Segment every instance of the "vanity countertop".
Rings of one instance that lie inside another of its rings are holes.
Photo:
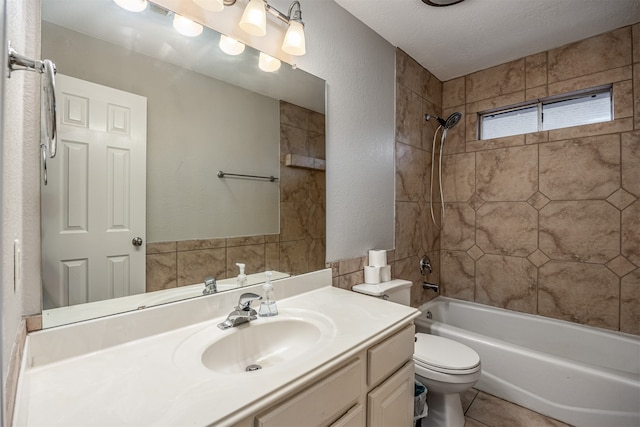
[[[19,385],[14,425],[37,426],[131,426],[152,425],[185,426],[227,425],[237,422],[256,410],[267,407],[294,389],[318,378],[384,336],[392,333],[408,323],[420,313],[415,309],[328,286],[324,286],[278,301],[278,307],[283,315],[308,310],[330,319],[333,329],[331,339],[299,358],[257,371],[234,374],[214,373],[201,364],[197,355],[185,356],[186,345],[201,335],[227,333],[216,328],[226,315],[137,339],[126,341],[97,350],[75,354],[42,363],[33,362],[26,350]],[[243,327],[250,328],[276,318],[259,318]]]

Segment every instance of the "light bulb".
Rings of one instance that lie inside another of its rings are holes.
[[[113,0],[116,4],[126,10],[133,12],[141,12],[145,10],[148,4],[147,0]]]
[[[281,61],[268,55],[264,53],[260,52],[259,57],[259,67],[262,71],[269,72],[273,72],[279,69],[281,65]]]
[[[219,12],[223,10],[224,9],[224,5],[223,0],[193,0],[195,4],[204,9],[215,12]]]
[[[255,36],[264,36],[266,33],[266,12],[264,2],[263,0],[251,0],[246,7],[239,23],[240,28],[241,28],[248,33]]]
[[[292,20],[289,24],[289,27],[285,35],[282,47],[282,50],[288,54],[297,56],[304,55],[306,51],[304,29],[302,23],[297,21]]]
[[[242,43],[232,38],[225,35],[221,34],[219,45],[220,49],[224,52],[229,55],[238,55],[242,53],[245,49],[245,45]]]
[[[176,30],[181,34],[188,37],[195,37],[201,34],[203,30],[203,26],[189,19],[177,14],[175,14],[173,21],[173,25]]]

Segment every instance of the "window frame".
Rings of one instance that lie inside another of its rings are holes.
[[[611,113],[610,111],[611,121],[615,120],[614,112],[613,85],[610,84],[573,92],[561,94],[503,107],[496,108],[477,113],[477,140],[482,140],[484,141],[494,139],[527,134],[532,132],[520,133],[493,138],[483,138],[483,121],[484,117],[505,113],[522,110],[533,107],[537,107],[537,132],[543,132],[543,109],[545,105],[570,100],[590,97],[591,96],[605,93],[609,94]],[[584,125],[566,126],[569,127],[582,126]],[[595,123],[606,123],[606,121]],[[559,130],[564,128],[555,128]]]

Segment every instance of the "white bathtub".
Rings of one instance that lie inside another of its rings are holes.
[[[420,307],[422,314],[416,321],[417,331],[447,337],[468,345],[481,356],[482,374],[475,388],[573,425],[600,427],[640,426],[640,337],[566,322],[443,297],[439,297]]]

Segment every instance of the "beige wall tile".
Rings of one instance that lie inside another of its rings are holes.
[[[350,290],[355,285],[359,284],[364,283],[364,271],[359,271],[343,275],[338,277],[338,285],[341,289]]]
[[[312,271],[319,270],[325,268],[326,262],[326,249],[325,240],[316,238],[311,240],[309,244],[309,260],[308,271]]]
[[[474,73],[466,76],[466,94],[467,102],[472,102],[484,99],[492,98],[498,95],[502,95],[519,91],[524,91],[525,86],[524,71],[524,58]]]
[[[548,142],[548,132],[542,131],[544,132],[539,132],[527,134],[525,136],[525,142],[527,145],[530,144],[538,144],[544,142]]]
[[[625,80],[627,81],[618,82],[613,84],[614,119],[617,119],[629,117],[633,117],[634,110],[633,87],[632,80]]]
[[[536,251],[538,238],[537,231],[538,212],[526,202],[488,202],[478,209],[476,217],[476,243],[480,249],[489,254],[518,256],[525,257]]]
[[[424,115],[426,114],[442,116],[442,109],[423,99],[422,116],[421,114],[422,126],[422,149],[431,152],[433,148],[433,142],[434,136],[439,125],[435,119],[431,119],[428,121],[424,119]],[[438,131],[437,144],[439,144],[439,137],[440,133]]]
[[[284,101],[280,101],[280,121],[281,125],[287,125],[306,130],[309,129],[309,115],[310,111],[306,109],[290,103]]]
[[[434,224],[431,214],[430,205],[429,203],[419,203],[420,215],[420,225],[419,225],[422,238],[422,245],[423,251],[430,252],[440,250],[440,242],[441,232],[439,228],[442,224],[441,217],[441,203],[433,203],[433,216],[438,225]]]
[[[525,98],[527,101],[531,101],[547,97],[549,92],[548,91],[548,87],[549,86],[545,85],[544,86],[540,86],[532,88],[528,88],[525,92]]]
[[[325,240],[326,236],[326,213],[325,208],[323,204],[314,203],[316,204],[310,204],[308,208],[308,212],[309,218],[307,222],[307,235],[314,239],[318,239]]]
[[[453,251],[441,251],[440,268],[441,294],[448,297],[471,301],[474,301],[475,293],[475,262],[465,252]]]
[[[405,144],[400,142],[396,142],[396,148],[395,152],[396,158],[396,200],[401,201],[417,201],[423,199],[425,192],[425,184],[428,184],[427,179],[428,171],[426,166],[427,153],[420,149]]]
[[[631,64],[631,27],[624,28],[593,37],[552,50],[548,52],[549,82],[555,82],[580,76]]]
[[[422,246],[421,223],[421,213],[418,203],[412,202],[396,202],[396,217],[395,221],[396,233],[396,258],[401,259],[420,254],[423,250]]]
[[[443,83],[442,91],[442,107],[447,108],[452,107],[458,105],[462,105],[466,103],[465,90],[465,77],[460,77]]]
[[[395,267],[394,278],[408,280],[412,282],[410,302],[412,306],[416,307],[422,302],[422,277],[420,274],[418,266],[419,258],[418,256],[414,256],[395,261]]]
[[[583,263],[551,261],[539,268],[538,290],[538,312],[542,315],[603,328],[617,330],[619,321],[619,287],[620,279],[605,267],[601,265]]]
[[[226,253],[225,249],[206,249],[193,251],[177,252],[177,286],[183,286],[198,283],[202,283],[206,276],[212,276],[219,279],[228,277],[226,271]]]
[[[219,239],[204,239],[192,240],[178,241],[176,249],[178,251],[184,251],[202,249],[224,248],[226,245],[226,239],[221,238]]]
[[[280,254],[280,243],[265,243],[265,270],[271,270],[280,271],[280,262],[279,258]]]
[[[291,153],[299,155],[307,156],[309,155],[308,146],[308,130],[299,128],[290,125],[280,124],[280,142],[281,154],[287,154]]]
[[[614,258],[620,253],[620,213],[615,207],[604,201],[577,201],[557,202],[553,201],[540,210],[539,221],[539,249],[552,259],[559,260],[605,263]]]
[[[237,277],[239,270],[235,263],[245,263],[245,274],[250,274],[262,272],[266,270],[265,259],[265,244],[260,244],[256,245],[250,245],[233,247],[227,248],[226,257],[226,277]]]
[[[598,86],[610,84],[615,82],[628,80],[632,78],[632,68],[629,64],[628,66],[621,67],[586,75],[568,80],[550,84],[548,86],[548,95],[551,96],[567,93],[580,90],[593,88]]]
[[[421,67],[423,71],[422,72],[421,81],[421,94],[423,98],[439,107],[443,106],[442,105],[442,97],[443,85],[431,72]]]
[[[640,266],[640,200],[637,200],[622,212],[622,241],[621,254],[637,266]]]
[[[538,146],[528,146],[477,152],[476,157],[476,192],[484,201],[524,201],[528,199],[538,190]]]
[[[623,332],[640,335],[640,268],[639,268],[621,279],[621,302],[620,325],[620,330]]]
[[[309,125],[308,130],[311,132],[322,135],[326,135],[326,119],[325,114],[320,113],[313,111],[309,111]]]
[[[279,183],[280,187],[280,202],[291,202],[304,203],[309,196],[309,174],[306,170],[298,168],[286,167],[280,166],[280,179]]]
[[[175,252],[177,246],[175,241],[171,241],[169,242],[155,242],[146,244],[146,253],[151,254],[164,253]]]
[[[475,237],[474,233],[475,223],[475,212],[469,204],[465,203],[446,203],[445,208],[444,219],[442,223],[441,238],[441,249],[466,251],[472,247],[475,243]]]
[[[470,152],[485,150],[491,150],[495,149],[512,147],[521,146],[525,146],[525,135],[515,135],[501,138],[493,139],[471,141],[467,141],[467,151]]]
[[[547,84],[547,52],[542,52],[525,58],[525,68],[526,72],[525,76],[526,88],[528,89],[541,86]]]
[[[228,247],[239,246],[250,245],[265,244],[265,235],[256,235],[254,236],[247,236],[228,238],[226,240],[226,246]]]
[[[309,211],[306,204],[302,203],[284,202],[280,202],[280,238],[281,242],[287,241],[300,240],[305,238],[307,234],[309,218]]]
[[[476,262],[476,302],[508,309],[535,314],[537,306],[537,268],[525,258],[491,255],[485,255]]]
[[[636,196],[640,198],[640,130],[628,133],[623,133],[621,137],[621,153],[622,165],[621,169],[622,177],[622,187]]]
[[[571,200],[605,198],[611,194],[619,187],[620,179],[620,138],[618,134],[609,135],[540,144],[540,191],[552,200]]]
[[[151,292],[159,290],[173,288],[177,287],[177,256],[175,252],[171,253],[155,254],[148,254],[146,258],[146,292]]]
[[[422,75],[424,68],[421,66],[412,58],[406,53],[400,49],[396,49],[396,82],[417,94],[421,94],[422,92],[423,76]]]
[[[608,122],[599,123],[554,130],[549,131],[549,140],[554,141],[593,136],[625,132],[633,130],[633,118],[622,118],[624,119],[615,120]]]
[[[478,117],[477,113],[467,113],[463,117],[464,121],[465,131],[465,138],[467,142],[467,151],[472,151],[468,149],[469,145],[468,142],[477,140],[479,138]]]
[[[632,29],[633,39],[633,62],[635,63],[639,63],[640,61],[640,23],[633,25]]]
[[[442,178],[442,184],[445,202],[463,202],[468,201],[475,191],[475,155],[471,153],[469,154],[457,154],[443,157],[442,164],[443,175]]]
[[[423,126],[424,116],[422,109],[422,100],[418,94],[409,90],[403,86],[398,84],[396,87],[396,133],[395,140],[420,148],[422,145],[422,139],[421,130]]]
[[[503,95],[496,95],[487,99],[483,99],[475,102],[468,102],[466,105],[466,111],[468,114],[482,112],[505,107],[524,102],[525,100],[525,90],[521,90]]]
[[[307,243],[303,240],[297,240],[299,241],[281,242],[280,245],[280,267],[282,271],[292,274],[301,274],[309,271],[308,266],[309,265],[308,256],[309,252]]]
[[[634,129],[640,129],[640,64],[635,64],[633,68],[634,103]]]
[[[338,272],[339,275],[343,275],[354,272],[358,271],[363,270],[364,266],[366,265],[367,261],[366,257],[358,257],[356,258],[345,259],[339,261]]]

